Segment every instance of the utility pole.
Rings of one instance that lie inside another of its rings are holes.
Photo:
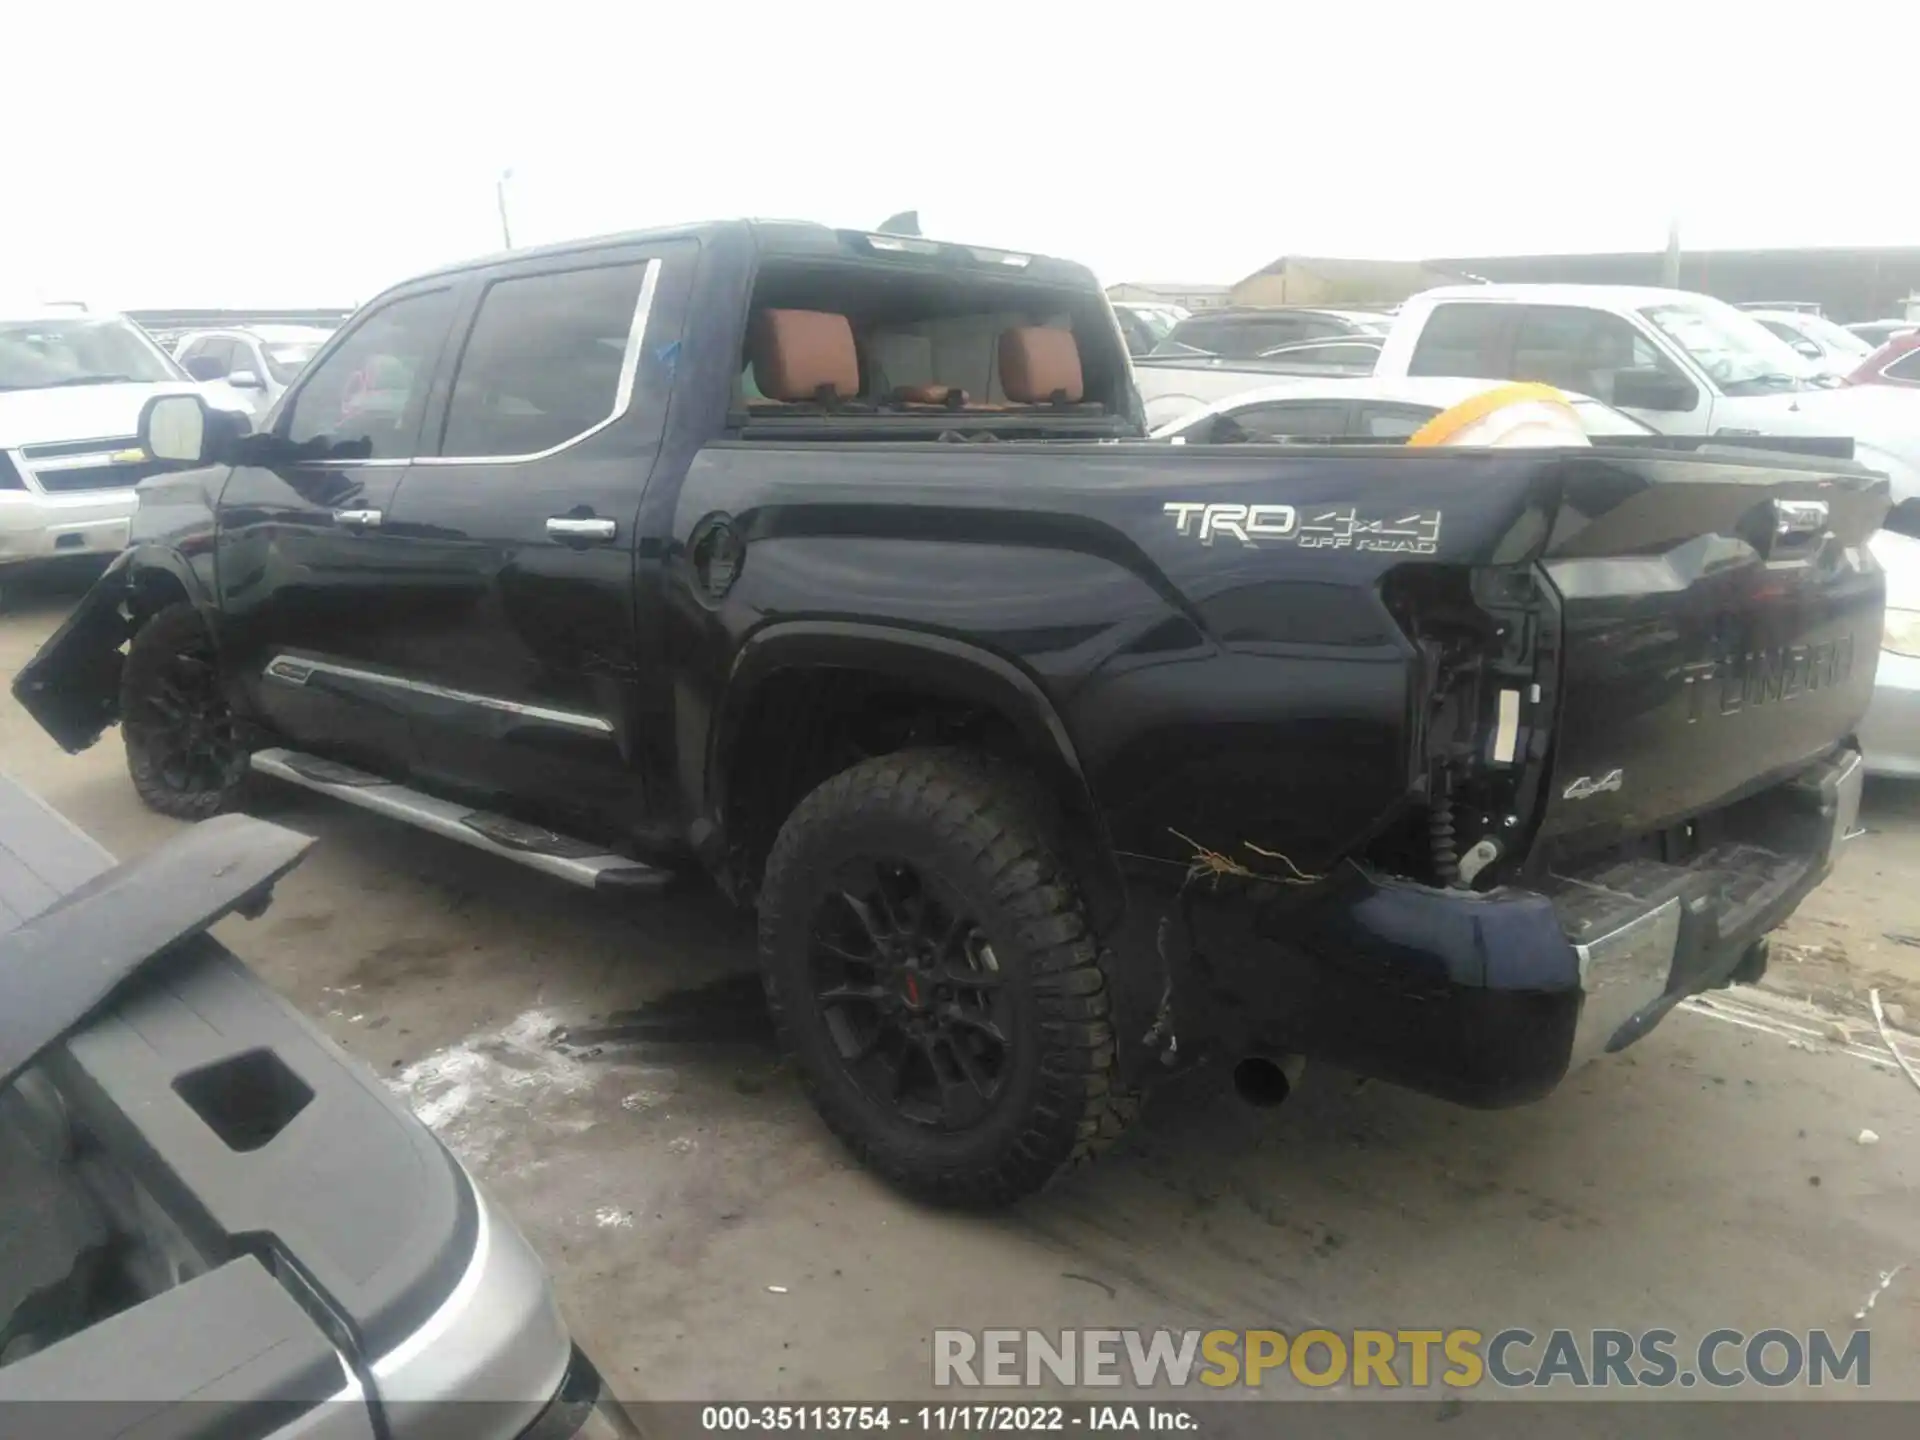
[[[506,195],[506,185],[512,178],[513,172],[510,168],[502,171],[496,181],[496,194],[503,244],[503,248],[509,249],[513,248],[509,225]]]
[[[1662,286],[1669,289],[1680,289],[1680,273],[1681,249],[1679,216],[1676,214],[1670,218],[1667,243],[1662,270]]]

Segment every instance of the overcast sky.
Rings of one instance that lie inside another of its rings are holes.
[[[1112,280],[1230,281],[1281,253],[1387,257],[1660,248],[1676,208],[1687,245],[1920,244],[1920,187],[1913,174],[1920,5],[1817,3],[1386,4],[1027,3],[575,4],[561,0],[105,6],[84,0],[16,0],[7,17],[7,137],[0,145],[0,294],[85,299],[96,307],[354,304],[409,273],[500,247],[494,180],[505,168],[516,244],[744,213],[871,227],[896,210],[918,208],[929,235],[1076,257]]]

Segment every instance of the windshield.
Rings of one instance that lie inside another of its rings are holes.
[[[1640,312],[1692,359],[1725,394],[1732,396],[1807,389],[1818,370],[1753,318],[1731,307],[1704,300],[1646,306]]]
[[[273,379],[283,385],[289,383],[320,349],[324,341],[269,344],[264,347],[264,354]]]
[[[170,361],[129,323],[119,318],[79,317],[23,321],[0,321],[0,389],[6,391],[125,382],[166,382],[182,378]]]
[[[1843,355],[1851,355],[1863,358],[1872,353],[1873,347],[1859,336],[1823,316],[1806,315],[1798,318],[1795,323],[1802,332],[1819,343],[1825,350]]]
[[[1154,343],[1164,340],[1181,317],[1167,309],[1155,307],[1130,306],[1131,313],[1142,323]]]

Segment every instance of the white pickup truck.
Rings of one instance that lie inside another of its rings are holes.
[[[1824,386],[1804,358],[1749,316],[1720,301],[1694,293],[1643,287],[1514,284],[1447,287],[1420,293],[1406,302],[1384,341],[1376,376],[1453,376],[1546,382],[1600,399],[1669,435],[1760,435],[1852,437],[1859,462],[1889,475],[1896,504],[1920,511],[1920,392],[1889,387]]]

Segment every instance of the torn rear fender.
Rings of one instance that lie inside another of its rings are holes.
[[[131,626],[125,603],[130,590],[134,551],[123,552],[81,600],[77,607],[17,675],[11,689],[17,701],[69,754],[89,748],[118,717],[120,674]]]

